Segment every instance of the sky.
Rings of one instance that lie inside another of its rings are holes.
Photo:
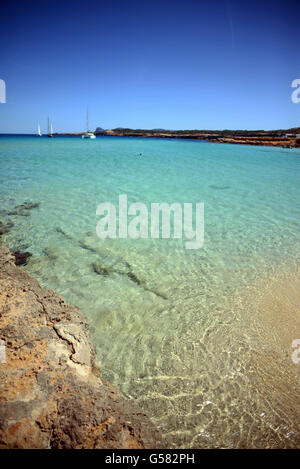
[[[85,130],[86,108],[88,104],[90,127],[93,131],[98,126],[108,129],[118,127],[180,129],[273,129],[300,126],[300,105],[291,101],[291,82],[300,77],[300,2],[287,0],[230,0],[158,0],[96,1],[0,0],[0,78],[6,82],[6,104],[0,104],[0,133],[35,133],[40,122],[42,131],[46,130],[48,115],[53,122],[55,132],[73,132]]]

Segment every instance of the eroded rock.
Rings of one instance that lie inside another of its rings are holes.
[[[6,349],[5,361],[0,362],[0,448],[161,448],[161,434],[135,402],[122,399],[117,389],[101,380],[94,347],[90,340],[88,323],[79,308],[69,306],[53,291],[43,290],[37,281],[15,266],[13,257],[7,248],[0,246],[0,338]]]

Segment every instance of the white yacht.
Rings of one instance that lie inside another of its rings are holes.
[[[40,127],[40,124],[38,124],[38,136],[40,136],[41,138],[42,135]]]
[[[88,107],[87,107],[86,124],[87,130],[82,136],[83,139],[94,139],[96,138],[95,134],[91,131],[89,130],[88,113]]]
[[[52,121],[50,124],[50,120],[48,116],[48,137],[53,137],[53,130]]]

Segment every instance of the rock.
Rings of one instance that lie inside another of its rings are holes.
[[[67,239],[72,240],[72,237],[65,232],[64,230],[59,227],[57,227],[55,228],[56,232],[57,232],[61,234]]]
[[[27,263],[27,259],[32,256],[32,253],[28,252],[24,252],[16,251],[11,254],[15,257],[15,264],[18,265],[23,265]]]
[[[15,206],[13,210],[9,211],[6,212],[7,215],[30,216],[30,210],[34,209],[39,207],[39,202],[24,202],[23,204]]]
[[[22,204],[15,207],[15,209],[27,210],[31,210],[31,209],[39,207],[39,202],[26,202]]]
[[[60,248],[52,246],[48,246],[43,249],[43,253],[47,258],[47,259],[53,263],[54,263],[58,260],[61,255],[62,257],[64,253],[63,252]]]
[[[210,185],[209,187],[216,190],[223,190],[230,189],[230,186],[226,185]]]
[[[15,225],[11,222],[4,224],[4,223],[0,221],[0,236],[2,236],[2,235],[7,233],[11,230],[9,229]]]
[[[103,264],[99,262],[92,263],[92,266],[93,271],[99,275],[106,276],[110,275],[113,271],[108,268]]]
[[[101,379],[99,366],[96,360],[95,348],[90,339],[88,323],[79,308],[69,306],[54,291],[42,289],[37,281],[15,265],[15,259],[3,245],[0,249],[0,338],[5,347],[5,360],[0,361],[0,448],[103,448],[112,449],[157,448],[162,447],[160,432],[133,400],[127,401],[120,397],[118,390]]]

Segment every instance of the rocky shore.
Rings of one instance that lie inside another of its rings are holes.
[[[115,129],[95,133],[99,135],[114,136],[123,136],[153,138],[191,139],[194,140],[199,140],[216,143],[241,144],[249,145],[270,146],[277,146],[285,148],[300,148],[300,137],[296,137],[300,134],[300,129],[291,129],[284,131],[273,131],[269,132],[261,131],[191,131],[151,131],[143,130],[121,129]]]
[[[104,448],[108,449],[157,448],[162,447],[161,435],[156,427],[134,401],[122,399],[117,389],[102,380],[94,346],[91,342],[87,320],[78,308],[67,305],[64,300],[51,290],[43,290],[37,281],[15,265],[16,259],[5,246],[0,246],[0,448],[54,448],[63,449]]]
[[[147,130],[141,129],[118,128],[110,130],[105,130],[97,128],[95,132],[96,135],[107,136],[157,138],[187,139],[200,140],[216,143],[239,144],[265,146],[274,146],[286,148],[300,148],[300,128],[295,128],[283,130],[266,131],[260,130],[256,131],[238,130],[211,131],[203,130],[179,130],[175,131],[159,129]],[[78,136],[84,133],[66,133],[54,135],[71,135]]]

